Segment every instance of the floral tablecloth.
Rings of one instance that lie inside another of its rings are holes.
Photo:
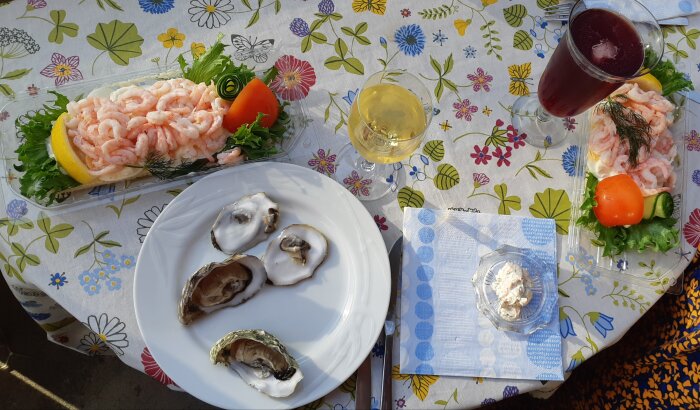
[[[509,107],[518,96],[535,90],[538,78],[563,32],[560,24],[543,20],[543,8],[558,0],[448,0],[429,2],[402,0],[65,0],[16,0],[0,8],[0,93],[9,98],[16,93],[36,94],[45,89],[132,70],[171,64],[180,53],[189,58],[201,54],[221,33],[235,59],[262,69],[276,63],[280,73],[273,85],[285,99],[303,100],[311,116],[306,132],[314,136],[314,144],[300,144],[287,160],[329,175],[336,173],[337,152],[346,141],[345,128],[349,108],[365,77],[384,68],[406,68],[421,76],[434,93],[435,115],[422,147],[387,178],[398,181],[395,192],[379,201],[365,203],[389,247],[400,236],[403,206],[443,208],[555,218],[560,241],[560,332],[563,339],[563,363],[567,372],[615,341],[659,298],[668,282],[643,287],[612,276],[590,274],[569,259],[567,245],[574,167],[580,148],[574,140],[540,151],[524,143],[527,136],[510,126]],[[146,194],[121,195],[113,184],[91,190],[94,196],[114,195],[112,203],[75,212],[60,213],[40,210],[8,190],[7,181],[17,177],[10,171],[2,174],[4,218],[0,220],[0,269],[16,298],[53,341],[91,355],[113,353],[126,363],[166,384],[173,384],[151,357],[137,327],[132,298],[134,263],[144,238],[159,213],[186,185]],[[555,382],[403,375],[394,366],[394,408],[459,408],[476,406],[528,391],[555,389]],[[697,83],[700,76],[700,53],[696,48],[698,17],[692,17],[689,27],[665,27],[666,58],[671,59]],[[693,115],[687,133],[689,194],[700,204],[700,144],[698,115]],[[674,276],[680,274],[700,243],[700,209],[689,209],[683,217],[682,247]],[[308,407],[354,408],[353,379]],[[654,276],[663,269],[652,259],[633,267]],[[357,195],[363,195],[363,182],[349,174],[343,182]],[[0,111],[0,121],[14,121],[19,113],[9,109]],[[371,352],[377,367],[384,348],[379,342]],[[565,119],[568,128],[580,127],[580,121]]]

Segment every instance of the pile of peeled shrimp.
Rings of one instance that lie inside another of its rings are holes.
[[[159,81],[147,87],[129,86],[116,90],[108,98],[92,96],[76,102],[70,102],[67,107],[69,117],[65,123],[68,135],[92,175],[103,180],[117,179],[137,167],[143,166],[149,156],[154,154],[164,159],[178,163],[204,158],[224,164],[233,163],[243,159],[239,148],[216,158],[212,156],[223,148],[229,134],[222,126],[223,115],[229,110],[230,103],[218,97],[214,85],[198,84],[183,78]]]
[[[639,150],[637,166],[632,167],[629,161],[629,144],[619,138],[613,120],[606,114],[598,110],[593,113],[589,144],[588,167],[599,179],[620,174],[629,174],[640,188],[645,197],[664,191],[670,191],[674,188],[676,180],[673,163],[678,151],[669,130],[673,117],[672,113],[675,106],[656,91],[642,91],[637,84],[627,83],[611,94],[618,102],[640,114],[651,126],[649,151],[643,147]],[[628,98],[615,97],[621,94]]]

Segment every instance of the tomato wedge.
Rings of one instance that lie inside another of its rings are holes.
[[[605,227],[609,227],[638,224],[642,220],[644,209],[644,200],[641,190],[630,176],[626,174],[622,174],[602,179],[597,185],[594,197],[597,205],[592,209],[599,222]]]
[[[272,126],[277,120],[279,113],[279,103],[274,93],[264,82],[257,78],[253,78],[241,91],[238,96],[234,99],[228,112],[224,115],[222,124],[224,128],[233,133],[242,125],[253,123],[259,113],[265,114],[260,123],[263,127],[268,128]]]

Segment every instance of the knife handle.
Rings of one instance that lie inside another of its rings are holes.
[[[358,369],[356,383],[356,400],[355,407],[359,410],[371,410],[371,352]]]
[[[382,376],[383,383],[382,388],[381,410],[392,410],[393,397],[392,392],[392,364],[393,342],[393,334],[387,334],[385,337],[384,366]]]

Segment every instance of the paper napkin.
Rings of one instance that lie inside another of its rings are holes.
[[[640,3],[644,5],[654,16],[658,20],[664,20],[679,17],[688,16],[700,12],[700,0],[640,0]]]
[[[400,307],[400,372],[406,374],[421,374],[539,380],[563,380],[561,344],[556,309],[548,326],[529,335],[500,331],[477,309],[475,294],[471,279],[476,271],[480,257],[504,245],[529,249],[547,265],[543,280],[556,281],[556,228],[553,220],[523,217],[411,208],[404,209],[404,241]]]
[[[666,24],[679,23],[676,19],[691,15],[700,12],[700,0],[637,0],[648,9],[660,24]],[[596,7],[597,3],[603,4],[607,6],[609,2],[600,0],[583,0],[588,7]],[[619,4],[623,13],[630,13],[630,9],[625,9],[623,1]]]

